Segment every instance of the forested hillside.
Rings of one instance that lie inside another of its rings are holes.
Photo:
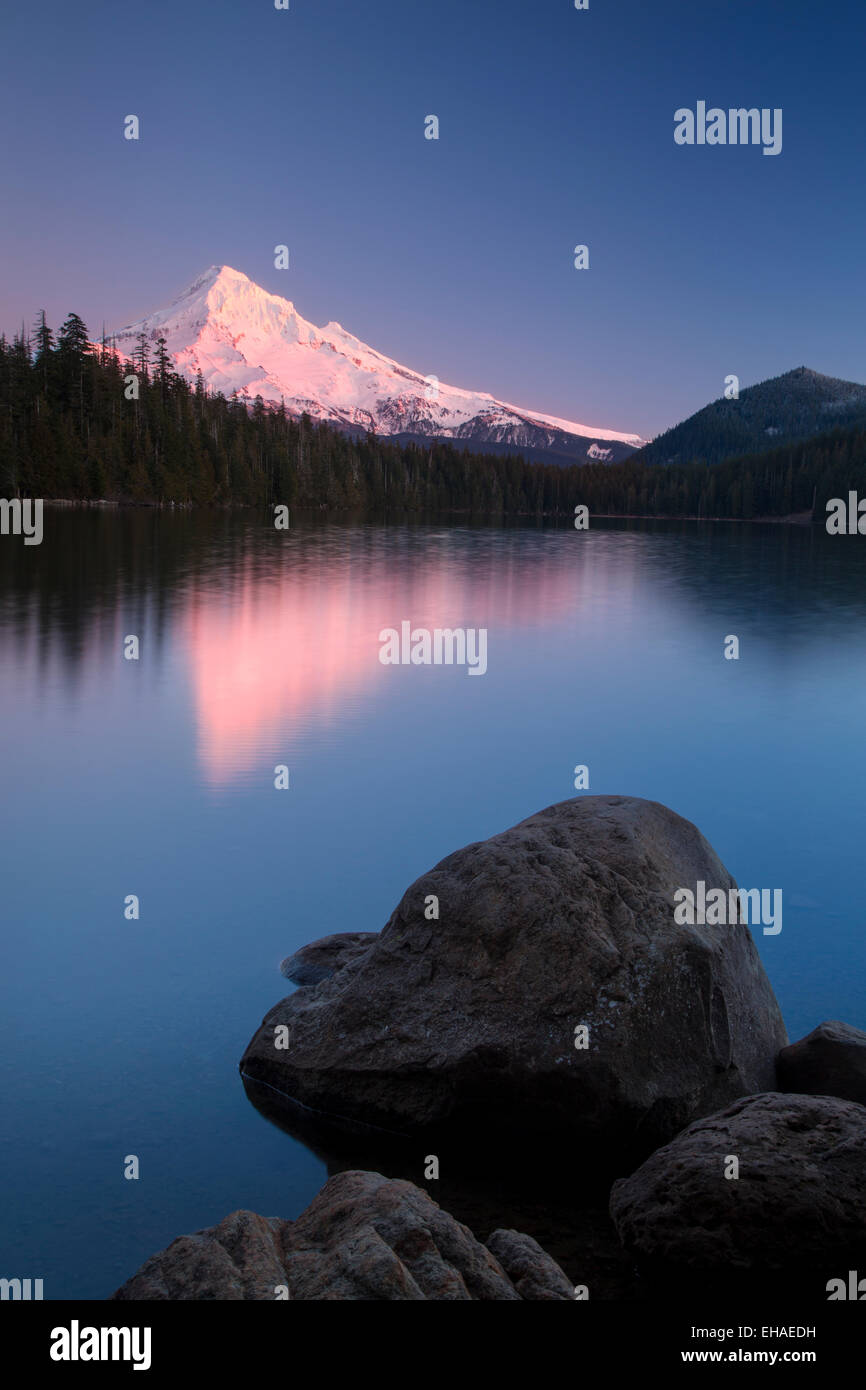
[[[682,422],[657,437],[638,452],[641,461],[648,464],[712,464],[748,454],[758,454],[795,441],[809,439],[822,432],[843,429],[866,429],[866,386],[830,377],[802,367],[741,390],[736,399],[718,398]]]

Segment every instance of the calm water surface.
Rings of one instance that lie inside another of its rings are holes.
[[[264,1118],[245,1096],[236,1064],[262,1016],[287,990],[278,961],[308,940],[333,931],[380,928],[410,882],[445,855],[573,794],[573,767],[588,763],[592,790],[657,798],[699,825],[741,885],[784,889],[783,933],[757,942],[793,1037],[834,1016],[866,1028],[862,891],[866,659],[866,550],[861,540],[783,527],[596,523],[587,534],[568,529],[304,524],[277,534],[266,518],[48,509],[42,547],[0,538],[0,685],[3,1095],[1,1276],[44,1278],[46,1297],[104,1298],[152,1252],[240,1207],[293,1218],[327,1176],[322,1158]],[[381,666],[378,633],[406,619],[421,627],[487,627],[489,670]],[[289,765],[291,790],[274,790],[274,765]],[[124,920],[124,897],[140,895],[141,920]],[[123,660],[125,635],[140,636],[140,660]],[[740,636],[740,661],[723,660],[723,639]],[[127,1154],[141,1159],[140,1181],[123,1180]],[[506,1199],[493,1224],[513,1224]]]

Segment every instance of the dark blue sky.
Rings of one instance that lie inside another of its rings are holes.
[[[830,374],[866,381],[864,242],[866,238],[866,6],[862,0],[656,0],[592,0],[584,13],[569,0],[355,0],[292,0],[289,12],[275,11],[271,0],[68,4],[5,6],[0,64],[2,222],[0,324],[9,333],[44,305],[53,324],[74,307],[94,330],[126,323],[169,301],[206,266],[227,262],[289,299],[316,324],[335,319],[375,347],[426,374],[589,424],[653,434],[721,394],[729,372],[747,384],[803,363]],[[751,147],[677,147],[673,111],[702,99],[710,105],[783,108],[783,151],[774,159]],[[132,112],[142,119],[139,143],[122,139],[123,117]],[[590,245],[590,271],[573,269],[575,243]],[[290,246],[291,269],[273,269],[273,246]],[[423,139],[424,116],[440,117],[440,141]]]

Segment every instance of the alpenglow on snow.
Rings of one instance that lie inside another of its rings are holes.
[[[258,394],[269,406],[284,403],[289,412],[389,436],[404,433],[531,448],[569,450],[580,459],[613,461],[626,456],[645,442],[637,435],[592,427],[510,405],[487,394],[452,387],[386,357],[333,322],[320,329],[302,317],[290,301],[266,291],[242,273],[227,266],[212,266],[170,305],[111,334],[120,353],[129,358],[142,332],[151,344],[163,335],[176,370],[192,383],[200,370],[208,390],[252,402]]]

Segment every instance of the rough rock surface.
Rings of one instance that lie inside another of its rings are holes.
[[[310,943],[282,961],[280,967],[281,974],[299,986],[312,986],[330,977],[365,951],[376,938],[377,933],[363,932],[349,932],[329,935]]]
[[[179,1239],[150,1259],[111,1298],[117,1300],[274,1300],[281,1285],[288,1288],[289,1300],[465,1301],[569,1300],[574,1292],[562,1271],[531,1237],[510,1231],[494,1232],[488,1249],[414,1184],[355,1169],[332,1177],[296,1222],[264,1218],[248,1211],[236,1211],[216,1226]]]
[[[866,1033],[843,1022],[833,1020],[822,1023],[802,1039],[781,1050],[777,1059],[778,1084],[781,1091],[805,1094],[834,1096],[866,1105]]]
[[[800,1296],[825,1297],[826,1280],[858,1268],[866,1274],[866,1107],[829,1097],[768,1093],[742,1099],[721,1112],[694,1123],[627,1178],[614,1183],[609,1207],[621,1240],[651,1275],[653,1283],[678,1283],[692,1292],[724,1283],[729,1296],[758,1277],[766,1294],[777,1294],[792,1284]],[[724,1177],[730,1155],[739,1160],[739,1177]]]
[[[632,1140],[640,1157],[690,1123],[736,1097],[775,1086],[774,1056],[787,1040],[779,1010],[747,925],[689,926],[675,924],[673,893],[698,882],[728,890],[735,883],[697,828],[658,803],[621,796],[590,796],[556,804],[503,833],[453,853],[410,887],[381,933],[324,982],[298,991],[269,1012],[242,1059],[241,1072],[316,1110],[408,1133],[429,1126],[489,1132],[500,1126],[591,1140],[593,1156]],[[575,1028],[589,1024],[589,1048],[575,1048]],[[289,1027],[290,1047],[275,1048],[275,1027]],[[433,896],[438,900],[438,921],[427,916]]]
[[[561,1269],[542,1249],[536,1240],[527,1234],[513,1230],[500,1229],[493,1232],[486,1243],[488,1248],[499,1262],[521,1298],[528,1301],[558,1300],[564,1297],[573,1297],[573,1291]]]

